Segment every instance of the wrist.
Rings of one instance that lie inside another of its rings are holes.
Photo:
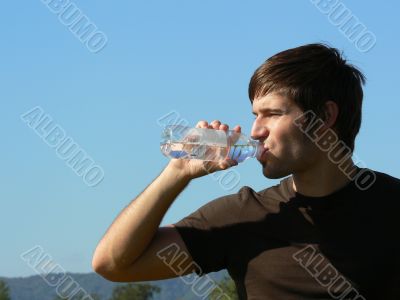
[[[175,166],[175,163],[172,159],[168,164],[164,170],[164,171],[168,176],[173,178],[177,181],[178,181],[182,182],[186,184],[190,182],[193,178],[191,177],[190,173],[185,170]]]

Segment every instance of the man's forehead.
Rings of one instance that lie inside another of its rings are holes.
[[[252,105],[253,109],[253,110],[262,109],[260,108],[267,109],[276,109],[281,108],[279,109],[287,108],[292,105],[292,101],[291,101],[286,97],[278,93],[267,93],[269,94],[259,97],[255,98]]]

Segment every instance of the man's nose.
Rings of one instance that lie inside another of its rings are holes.
[[[251,131],[251,138],[257,140],[261,139],[265,139],[269,135],[269,131],[266,126],[262,126],[256,122],[254,122]]]

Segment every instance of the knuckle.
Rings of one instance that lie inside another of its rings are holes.
[[[196,126],[199,127],[204,126],[208,126],[208,125],[207,121],[203,120],[202,120],[198,122]]]
[[[225,124],[221,124],[221,127],[225,128],[229,128],[229,125],[224,123]]]

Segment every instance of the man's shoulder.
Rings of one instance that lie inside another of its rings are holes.
[[[295,195],[292,185],[293,183],[292,176],[291,176],[284,178],[277,184],[270,187],[264,189],[256,193],[261,197],[267,200],[274,200],[280,202],[286,202]]]
[[[388,192],[400,193],[400,179],[386,173],[374,170],[369,170],[374,173],[375,177],[375,182],[370,186],[374,188],[372,189],[378,192],[382,190]]]
[[[252,187],[246,186],[241,187],[237,194],[238,201],[243,209],[258,210],[263,213],[275,213],[279,211],[280,204],[283,202],[287,202],[294,196],[292,186],[292,177],[288,177],[283,179],[277,184],[263,189],[258,191],[254,190]]]
[[[241,186],[237,192],[220,197],[211,201],[200,207],[199,211],[205,214],[211,214],[216,215],[223,214],[224,216],[231,215],[234,219],[243,217],[244,216],[257,218],[259,215],[264,217],[266,213],[276,213],[279,209],[279,204],[282,202],[286,202],[290,199],[291,192],[289,188],[290,184],[287,180],[291,180],[287,178],[282,180],[279,184],[257,191],[253,188],[249,186]]]
[[[361,187],[357,184],[357,179],[354,190],[356,193],[355,195],[358,202],[363,206],[365,210],[371,214],[373,214],[379,211],[380,215],[388,219],[393,219],[400,220],[396,215],[400,208],[400,201],[398,201],[400,194],[400,179],[386,173],[374,170],[368,169],[369,172],[374,174],[374,182],[366,188]]]

